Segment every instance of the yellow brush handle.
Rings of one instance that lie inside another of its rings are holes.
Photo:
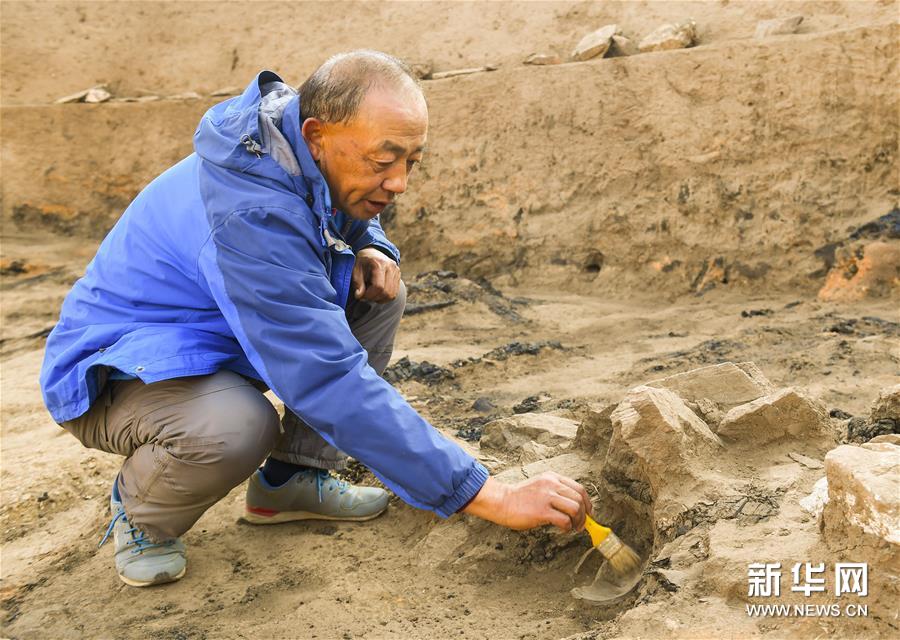
[[[593,546],[597,546],[606,539],[611,532],[611,529],[603,526],[594,521],[589,515],[586,515],[585,527],[591,538]]]

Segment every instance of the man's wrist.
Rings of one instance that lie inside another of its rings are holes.
[[[366,249],[375,249],[395,262],[397,261],[395,256],[391,253],[389,249],[376,244],[370,244],[361,248],[358,253]]]
[[[508,485],[497,481],[489,476],[481,489],[460,511],[495,523],[501,523],[504,518],[506,495],[509,489]]]

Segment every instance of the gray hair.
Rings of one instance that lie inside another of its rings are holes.
[[[421,94],[421,87],[411,68],[400,59],[379,51],[362,49],[333,55],[316,70],[299,88],[300,96],[301,118],[313,117],[328,123],[346,123],[356,116],[360,105],[370,89],[376,86],[396,88],[415,87]]]

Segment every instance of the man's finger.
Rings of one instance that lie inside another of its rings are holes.
[[[353,286],[355,299],[361,299],[366,290],[365,279],[364,273],[358,261],[354,266],[351,276],[351,282]]]
[[[574,528],[580,531],[581,527],[584,523],[584,515],[587,511],[587,507],[581,499],[581,494],[566,485],[562,485],[557,489],[557,493],[563,497],[568,499],[578,506],[578,512],[575,516],[575,520],[573,520]]]
[[[572,525],[571,520],[566,514],[556,509],[550,508],[547,512],[543,519],[543,523],[553,525],[565,532],[569,531]]]
[[[375,263],[370,271],[367,286],[368,292],[367,299],[377,302],[379,303],[384,294],[385,276],[383,267],[380,263]]]
[[[399,293],[401,276],[400,270],[393,264],[389,274],[390,287],[388,293],[388,301],[394,300]]]
[[[593,513],[593,505],[590,496],[582,485],[574,480],[565,476],[560,475],[559,480],[567,486],[578,492],[581,500],[585,506],[587,513]]]
[[[570,514],[572,518],[573,530],[581,530],[585,521],[586,508],[581,499],[580,493],[566,486],[561,486],[558,491],[559,495],[571,501],[577,506],[577,512],[573,514]]]
[[[568,521],[567,526],[563,531],[568,531],[580,527],[584,520],[582,508],[579,502],[562,495],[557,494],[551,498],[550,503],[553,508],[567,516]],[[581,513],[581,520],[579,520],[579,513]]]

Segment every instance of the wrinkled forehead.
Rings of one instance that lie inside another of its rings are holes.
[[[391,90],[376,87],[370,90],[362,101],[357,115],[349,124],[366,133],[367,137],[380,139],[395,146],[402,145],[405,150],[412,144],[424,145],[428,124],[428,115],[427,106],[421,92],[415,87]],[[401,149],[389,149],[397,152]]]

